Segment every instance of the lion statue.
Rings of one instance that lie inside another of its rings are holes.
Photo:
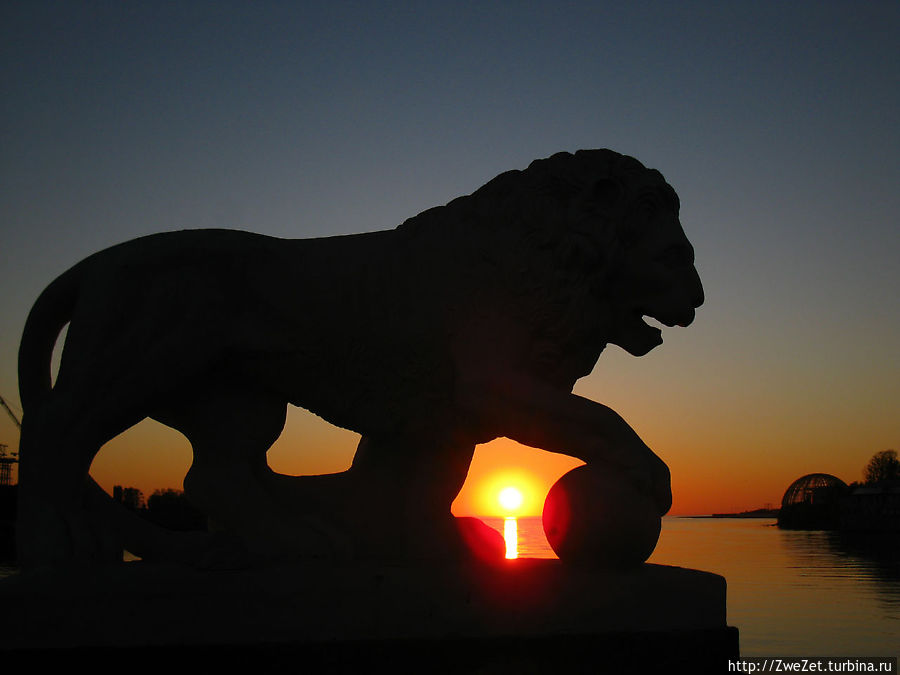
[[[149,559],[179,560],[202,566],[341,557],[451,558],[479,551],[495,555],[498,535],[473,519],[453,519],[449,507],[465,481],[476,445],[501,436],[606,467],[653,497],[661,515],[672,505],[668,469],[619,415],[607,407],[571,393],[576,380],[588,374],[609,342],[639,357],[662,342],[661,330],[643,320],[648,316],[667,326],[689,325],[704,297],[690,244],[680,225],[678,196],[658,172],[611,150],[584,150],[535,161],[525,170],[503,173],[473,193],[409,219],[394,230],[307,240],[284,240],[241,231],[191,230],[150,235],[95,253],[60,276],[39,296],[25,324],[19,357],[20,392],[24,413],[20,451],[19,554],[21,566],[121,559],[122,548]],[[179,431],[191,442],[194,460],[184,480],[185,495],[217,525],[208,533],[175,533],[157,528],[118,506],[88,475],[100,446],[148,416]],[[288,403],[362,435],[351,468],[340,474],[289,477],[270,470],[265,453],[283,430]],[[51,357],[57,337],[69,325],[56,382],[51,384]]]

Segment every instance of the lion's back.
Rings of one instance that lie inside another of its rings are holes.
[[[220,230],[188,230],[147,236],[120,244],[90,256],[57,280],[78,285],[64,352],[64,362],[70,362],[70,371],[91,368],[106,371],[139,366],[168,370],[167,377],[174,380],[180,371],[193,373],[230,353],[273,350],[279,333],[275,326],[268,325],[255,290],[247,283],[255,267],[267,266],[266,253],[279,240],[243,232]]]

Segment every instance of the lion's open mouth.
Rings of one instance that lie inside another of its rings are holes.
[[[650,315],[646,314],[641,314],[640,319],[644,325],[648,328],[655,330],[660,333],[662,332],[663,328],[668,327],[668,325]]]
[[[627,343],[626,348],[633,353],[643,354],[663,342],[663,329],[678,326],[686,326],[693,321],[693,310],[682,312],[661,312],[653,311],[643,308],[633,312],[631,321],[624,325],[621,334]]]
[[[661,332],[664,327],[685,327],[691,324],[694,318],[694,310],[691,308],[684,311],[667,313],[665,312],[651,312],[644,310],[638,312],[641,322],[649,328],[652,328]]]

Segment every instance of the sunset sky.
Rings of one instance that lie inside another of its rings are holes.
[[[663,346],[638,360],[611,346],[575,391],[617,410],[673,470],[674,515],[741,510],[778,502],[789,483],[805,473],[824,472],[855,481],[874,452],[900,446],[900,5],[896,2],[142,2],[27,2],[0,4],[0,395],[20,411],[15,355],[28,309],[46,284],[84,256],[121,241],[163,230],[214,227],[238,228],[280,237],[317,237],[393,228],[411,215],[476,189],[497,174],[562,150],[610,147],[661,171],[681,196],[681,221],[694,246],[707,297],[692,327],[665,330]],[[479,450],[455,513],[479,515],[498,508],[495,494],[509,482],[524,490],[523,512],[539,513],[546,488],[577,461],[499,440]],[[190,446],[176,432],[146,421],[103,448],[92,471],[103,486],[134,485],[148,495],[156,488],[179,487],[190,462]],[[293,408],[285,433],[270,453],[270,464],[284,473],[321,473],[345,469],[358,437]],[[0,442],[17,448],[18,432],[0,411]]]

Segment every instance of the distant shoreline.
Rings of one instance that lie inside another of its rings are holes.
[[[700,519],[770,519],[778,517],[778,510],[761,510],[757,511],[736,513],[721,513],[702,515],[675,516],[679,518]]]

